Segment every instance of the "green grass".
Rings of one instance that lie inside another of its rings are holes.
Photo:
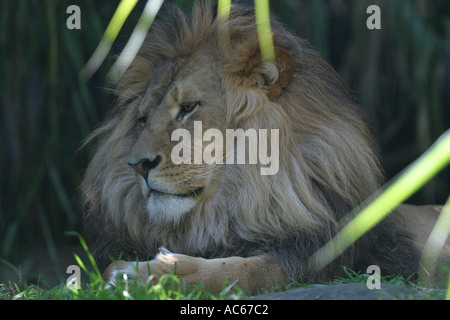
[[[107,284],[97,272],[85,270],[81,277],[89,279],[88,281],[82,281],[79,289],[69,288],[65,282],[55,287],[51,287],[45,282],[34,284],[20,284],[14,283],[0,284],[0,299],[11,300],[216,300],[231,299],[235,300],[245,298],[243,291],[236,287],[225,287],[223,292],[218,295],[212,294],[205,290],[201,284],[193,287],[182,286],[179,277],[173,274],[166,275],[157,280],[157,284],[143,284],[139,283],[134,279],[117,279],[115,287]],[[149,281],[154,278],[150,277]]]
[[[88,271],[82,274],[82,279],[87,277],[88,281],[82,281],[80,289],[69,289],[64,282],[57,286],[51,287],[45,282],[34,284],[20,284],[14,283],[0,284],[0,300],[242,300],[250,297],[236,286],[227,286],[220,295],[215,295],[208,292],[200,285],[193,287],[181,286],[179,277],[173,274],[164,276],[158,280],[157,284],[151,285],[138,284],[134,279],[118,281],[116,286],[108,286],[96,271]],[[411,296],[407,299],[427,299],[440,300],[445,298],[445,290],[426,288],[420,284],[411,282],[401,276],[381,276],[381,289],[386,283],[416,290],[417,294]],[[345,276],[337,278],[327,283],[310,285],[293,282],[286,286],[285,290],[289,290],[319,286],[327,286],[354,283],[366,284],[370,274],[359,273],[344,267]]]
[[[45,282],[34,284],[26,284],[28,282],[0,284],[0,299],[19,300],[98,300],[197,300],[240,299],[246,296],[244,292],[239,288],[233,284],[228,284],[220,294],[216,295],[210,293],[203,288],[202,284],[190,287],[182,286],[179,277],[174,273],[165,275],[158,279],[154,280],[153,276],[148,277],[146,284],[138,283],[136,279],[130,279],[125,275],[118,275],[116,279],[116,284],[112,285],[104,281],[101,273],[97,266],[95,260],[82,236],[76,232],[66,232],[67,235],[77,237],[87,257],[89,264],[86,264],[79,256],[75,254],[75,258],[78,264],[79,269],[84,272],[80,276],[80,288],[62,282],[59,286],[51,287]],[[19,270],[5,261],[1,261],[18,272]]]

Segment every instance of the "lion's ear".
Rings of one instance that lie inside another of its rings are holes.
[[[294,71],[295,63],[294,59],[291,54],[287,51],[283,49],[277,48],[276,50],[275,48],[276,65],[279,73],[278,78],[274,83],[269,83],[267,96],[271,101],[276,100],[281,94],[283,90],[288,84],[292,76]]]
[[[275,48],[275,63],[268,63],[263,61],[258,45],[249,50],[254,53],[246,52],[237,59],[230,70],[230,71],[243,77],[243,83],[252,86],[265,87],[267,91],[267,95],[270,100],[274,101],[282,94],[283,90],[288,84],[294,72],[295,62],[293,57],[287,50],[280,48]]]

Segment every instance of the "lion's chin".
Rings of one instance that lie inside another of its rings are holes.
[[[175,195],[168,194],[157,192],[150,192],[148,195],[146,209],[149,219],[158,224],[162,224],[166,225],[169,224],[178,225],[186,214],[192,210],[196,206],[197,202],[194,197],[182,197]]]

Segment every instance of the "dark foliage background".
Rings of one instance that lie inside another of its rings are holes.
[[[72,245],[76,245],[78,239],[64,235],[66,230],[81,230],[78,186],[89,158],[89,147],[77,152],[83,139],[93,130],[110,107],[114,98],[108,91],[105,76],[112,63],[113,53],[119,53],[132,31],[145,3],[141,0],[129,18],[114,45],[113,52],[95,76],[87,82],[78,73],[94,51],[119,1],[63,0],[0,0],[0,202],[0,261],[22,266],[20,272],[4,265],[0,267],[0,281],[19,273],[29,277],[42,272],[64,274],[65,259],[72,254]],[[380,151],[387,178],[393,177],[426,150],[450,125],[450,0],[271,0],[271,10],[294,32],[312,43],[349,84],[366,113],[380,147]],[[409,201],[416,204],[443,203],[449,195],[450,174],[447,168]],[[67,7],[75,3],[81,8],[82,30],[66,29]],[[366,29],[367,7],[375,3],[381,8],[382,30]],[[186,10],[190,9],[192,1],[172,1]]]

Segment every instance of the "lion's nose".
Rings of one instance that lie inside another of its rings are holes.
[[[137,173],[144,177],[146,179],[147,179],[149,171],[155,168],[161,163],[162,157],[158,155],[153,159],[155,160],[150,160],[146,158],[141,159],[141,160],[136,163],[128,163],[135,171]]]

